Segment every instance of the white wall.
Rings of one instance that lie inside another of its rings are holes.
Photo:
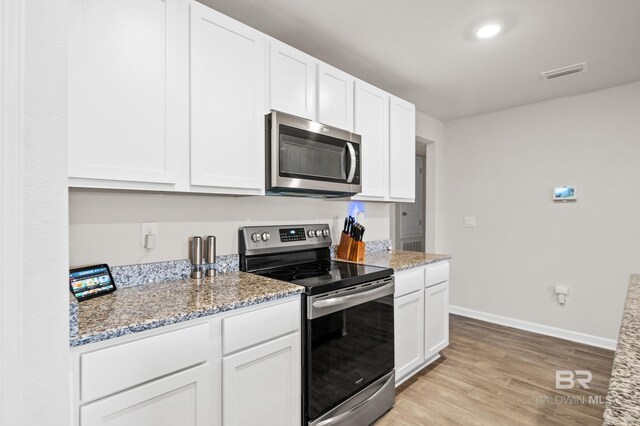
[[[21,286],[13,284],[22,282],[22,268],[15,266],[22,264],[21,238],[22,234],[22,183],[20,178],[22,173],[21,108],[21,84],[20,80],[21,66],[20,62],[22,25],[21,18],[21,3],[15,0],[0,0],[0,425],[16,425],[21,423],[22,403],[22,338],[21,333],[22,297]]]
[[[247,225],[329,223],[334,237],[338,236],[347,213],[348,202],[280,196],[256,197],[226,197],[202,195],[137,193],[79,190],[71,190],[70,195],[70,265],[81,265],[102,262],[119,265],[135,263],[146,253],[140,242],[140,222],[158,222],[158,245],[143,262],[183,259],[188,258],[188,238],[194,235],[217,235],[217,254],[237,254],[238,244],[238,228]],[[366,203],[366,217],[360,220],[367,228],[364,241],[389,239],[389,203]]]
[[[35,425],[68,426],[71,422],[71,380],[68,314],[68,254],[65,249],[68,244],[68,231],[66,131],[67,49],[67,0],[6,0],[1,3],[3,14],[11,9],[11,26],[0,25],[1,31],[17,29],[12,35],[11,46],[17,38],[23,66],[10,89],[19,91],[19,100],[11,98],[11,106],[21,117],[11,116],[11,125],[19,127],[17,134],[12,133],[7,140],[3,122],[2,155],[3,182],[12,185],[9,191],[2,191],[3,213],[11,211],[17,214],[8,230],[3,215],[1,265],[12,269],[2,273],[3,298],[2,302],[3,326],[9,325],[18,338],[9,343],[18,345],[3,353],[2,400],[0,406],[0,423],[8,425]],[[7,246],[14,261],[10,266],[5,263]],[[4,182],[8,168],[14,172],[10,182]],[[7,364],[11,367],[10,376],[4,383]],[[5,394],[7,382],[13,388]],[[6,334],[2,333],[3,345]]]
[[[444,188],[445,250],[453,256],[451,272],[451,304],[462,307],[610,339],[617,338],[630,273],[640,272],[640,82],[573,97],[563,98],[446,123],[445,182]],[[554,204],[550,198],[553,186],[578,184],[579,198],[576,203]],[[568,303],[563,307],[557,303],[553,290],[558,283],[569,287]],[[464,216],[476,216],[477,228],[462,227]]]

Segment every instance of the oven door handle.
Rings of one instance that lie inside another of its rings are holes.
[[[350,168],[347,180],[347,183],[352,183],[353,180],[355,175],[356,169],[356,155],[355,150],[352,143],[347,141],[346,145],[348,149],[350,158]]]
[[[312,307],[319,310],[330,308],[338,308],[343,309],[376,299],[386,295],[393,294],[394,288],[394,280],[378,287],[353,294],[312,301]],[[313,317],[322,316],[320,315],[313,315]],[[332,312],[339,309],[331,309]]]

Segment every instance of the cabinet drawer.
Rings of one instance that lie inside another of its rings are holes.
[[[211,367],[206,364],[176,373],[94,402],[82,405],[80,409],[80,426],[111,426],[122,425],[145,426],[178,425],[211,426],[211,408],[213,398],[211,382]]]
[[[295,300],[281,304],[243,313],[223,319],[222,326],[223,354],[225,355],[260,343],[299,330],[301,319],[301,307],[299,297]]]
[[[440,263],[427,267],[425,273],[425,286],[427,287],[444,282],[449,280],[449,262]]]
[[[103,397],[203,362],[207,360],[210,337],[209,323],[199,325],[99,350],[81,355],[80,362],[81,398],[84,403]]]
[[[395,276],[395,287],[394,298],[397,298],[423,288],[425,284],[424,277],[424,268],[419,268],[405,272],[401,272]]]

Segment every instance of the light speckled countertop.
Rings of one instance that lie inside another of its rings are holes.
[[[366,254],[364,264],[375,266],[388,267],[392,268],[397,272],[412,268],[423,266],[429,264],[451,259],[451,256],[447,255],[395,250],[389,251],[380,251]]]
[[[156,328],[289,296],[304,292],[304,287],[243,272],[228,272],[213,278],[204,278],[198,286],[195,280],[187,279],[148,283],[130,286],[120,286],[116,292],[80,303],[76,302],[74,297],[70,295],[70,346],[79,346]],[[364,264],[393,268],[396,272],[437,262],[450,259],[449,255],[442,255],[394,250],[390,251],[367,252]],[[154,270],[151,264],[148,273]],[[135,277],[138,282],[140,277]]]
[[[70,346],[77,346],[110,339],[239,308],[298,294],[304,291],[304,287],[243,272],[230,272],[211,278],[203,278],[198,285],[195,280],[188,279],[119,289],[113,293],[79,303],[70,303],[71,320]],[[73,310],[77,310],[77,321],[74,325]]]
[[[640,424],[640,275],[632,275],[630,281],[626,303],[611,375],[604,416],[604,425],[635,425]]]

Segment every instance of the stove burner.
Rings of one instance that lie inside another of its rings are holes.
[[[296,267],[296,271],[305,272],[313,272],[318,271],[327,270],[328,268],[321,265],[304,265],[302,266]]]
[[[294,275],[296,271],[292,270],[284,269],[282,270],[276,270],[268,272],[268,275],[279,276],[285,276]]]
[[[293,279],[295,280],[299,280],[309,278],[314,278],[326,276],[332,277],[329,273],[300,273],[302,274],[298,274],[294,275]]]

